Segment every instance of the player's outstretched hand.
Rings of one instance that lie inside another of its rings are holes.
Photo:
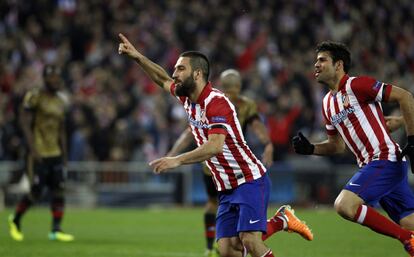
[[[181,164],[177,158],[175,157],[162,157],[164,158],[157,159],[150,162],[149,164],[152,168],[154,173],[158,174],[164,172],[165,172],[169,169],[172,169],[177,167],[181,165]]]
[[[300,131],[297,136],[293,137],[292,142],[294,150],[296,153],[306,155],[311,155],[315,152],[314,151],[315,146],[309,142],[309,141]]]
[[[119,33],[119,37],[121,42],[119,44],[118,53],[121,54],[125,54],[132,58],[136,58],[139,56],[139,52],[136,49],[122,33]]]
[[[407,137],[407,143],[403,150],[402,149],[401,156],[403,156],[407,155],[409,158],[411,166],[411,172],[414,173],[414,135],[411,135]]]

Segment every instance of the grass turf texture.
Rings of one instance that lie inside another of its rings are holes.
[[[67,209],[63,227],[67,233],[72,233],[75,237],[75,241],[70,243],[51,242],[46,238],[50,228],[50,215],[47,208],[35,208],[30,210],[24,218],[22,223],[25,240],[21,242],[14,242],[8,235],[7,217],[13,210],[4,210],[0,212],[0,256],[5,257],[115,257],[131,256],[148,257],[194,257],[203,256],[205,244],[202,220],[204,211],[200,208],[144,209],[95,209],[91,210],[71,208]],[[313,242],[304,241],[299,235],[282,232],[276,234],[265,242],[272,248],[277,257],[404,257],[408,256],[398,241],[376,234],[364,227],[343,220],[330,209],[322,210],[299,209],[295,211],[299,217],[307,221],[316,236]],[[269,216],[277,208],[270,208]]]

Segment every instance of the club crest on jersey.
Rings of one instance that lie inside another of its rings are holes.
[[[205,110],[203,109],[200,110],[200,111],[198,120],[202,120],[200,121],[204,124],[208,124],[208,120],[206,116]]]
[[[342,101],[344,109],[349,108],[350,106],[350,102],[349,98],[347,94],[343,94],[341,98],[342,98]]]

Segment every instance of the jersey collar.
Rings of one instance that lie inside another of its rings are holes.
[[[196,102],[196,103],[200,104],[207,98],[209,94],[212,90],[212,86],[211,82],[208,82],[204,87],[201,93]]]
[[[349,76],[350,75],[346,74],[341,78],[338,88],[338,92],[339,91],[345,86],[346,82],[349,78]]]

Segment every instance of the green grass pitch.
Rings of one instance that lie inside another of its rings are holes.
[[[76,241],[69,243],[48,242],[47,236],[50,226],[50,216],[47,208],[34,208],[28,212],[23,221],[23,229],[26,239],[22,242],[15,242],[8,237],[7,216],[12,210],[4,210],[0,212],[0,257],[137,257],[202,257],[204,252],[203,221],[202,208],[135,209],[85,209],[67,208],[66,214],[63,226],[66,231],[75,234]],[[297,209],[296,214],[307,222],[314,232],[315,238],[312,242],[305,241],[299,235],[282,232],[275,235],[265,242],[272,248],[277,257],[404,257],[408,256],[398,241],[376,234],[364,227],[343,220],[330,209]],[[273,212],[276,208],[269,208]]]

